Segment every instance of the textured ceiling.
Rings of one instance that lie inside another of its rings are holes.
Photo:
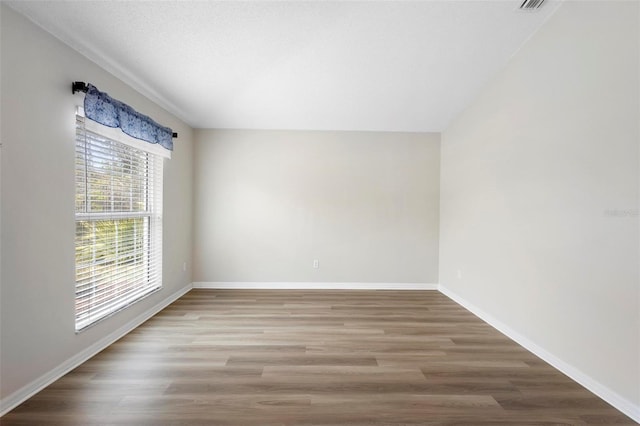
[[[482,87],[557,8],[559,1],[549,0],[536,12],[518,11],[520,0],[480,1],[394,1],[217,2],[209,1],[11,1],[6,3],[196,128],[232,128],[401,131],[441,131],[469,104]]]

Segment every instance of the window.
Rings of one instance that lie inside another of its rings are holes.
[[[114,129],[104,127],[78,114],[76,118],[75,173],[76,178],[75,217],[76,228],[75,243],[76,285],[75,289],[76,327],[78,331],[135,302],[161,287],[162,283],[162,192],[163,158],[155,154],[112,137]]]

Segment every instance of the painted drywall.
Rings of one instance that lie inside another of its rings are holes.
[[[197,130],[195,138],[195,189],[194,226],[197,231],[194,237],[194,282],[210,282],[438,283],[439,134],[301,131],[235,130]],[[319,260],[318,268],[313,268],[313,259]]]
[[[640,405],[640,308],[638,191],[639,187],[639,19],[639,2],[565,2],[548,22],[519,51],[476,100],[442,135],[440,284],[591,379],[632,408]]]
[[[192,212],[192,129],[3,4],[1,5],[1,74],[2,210],[1,214],[2,248],[0,320],[1,326],[0,397],[5,398],[87,348],[165,298],[191,282]],[[75,107],[83,102],[82,94],[72,95],[70,85],[76,80],[89,82],[178,132],[172,159],[165,161],[164,184],[164,238],[163,289],[148,298],[78,334],[74,330],[74,173]],[[183,271],[185,260],[189,267]]]

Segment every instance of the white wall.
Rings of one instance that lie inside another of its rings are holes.
[[[440,282],[445,288],[530,341],[587,378],[628,408],[638,410],[640,399],[640,335],[639,222],[639,143],[640,137],[639,2],[565,2],[545,26],[522,48],[472,105],[442,135]]]
[[[2,250],[0,322],[1,331],[0,397],[9,398],[24,386],[48,373],[146,310],[191,282],[190,270],[182,271],[183,261],[190,261],[192,241],[192,129],[74,51],[5,6],[1,4],[1,80],[2,202],[1,207]],[[71,95],[70,84],[75,80],[90,82],[179,133],[172,159],[165,162],[163,289],[149,298],[77,335],[74,331],[74,142],[75,106],[82,103],[82,95]]]
[[[196,134],[195,163],[195,193],[194,282],[210,282],[438,283],[439,134],[295,131],[197,130]],[[313,259],[319,259],[319,269],[312,269]]]

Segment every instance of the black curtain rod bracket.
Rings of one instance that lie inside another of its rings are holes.
[[[76,82],[72,82],[72,94],[74,94],[78,92],[81,92],[86,93],[88,89],[87,85],[85,82],[75,81]],[[173,138],[177,138],[179,133],[173,132],[172,135]]]
[[[88,89],[86,83],[77,81],[72,83],[72,94],[74,94],[77,92],[82,92],[86,93]]]

